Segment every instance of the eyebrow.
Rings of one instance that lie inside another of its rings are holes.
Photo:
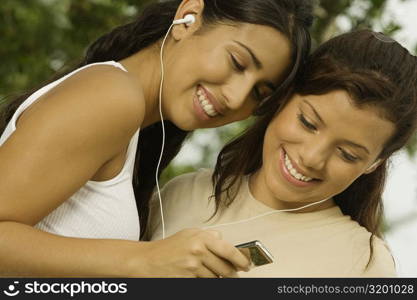
[[[353,146],[359,148],[363,150],[367,153],[370,154],[369,150],[366,147],[348,140],[343,140],[343,142],[351,146]],[[324,121],[323,120],[315,109],[311,103],[310,103],[305,99],[303,99],[303,102],[309,106],[313,111],[316,116],[323,125],[325,125]]]
[[[323,125],[325,125],[324,121],[323,120],[315,109],[311,103],[310,103],[305,99],[303,99],[303,102],[309,106],[312,110],[316,116]]]
[[[365,147],[361,145],[360,145],[348,140],[343,140],[343,142],[349,145],[359,148],[363,150],[367,153],[370,154],[369,150]]]
[[[250,54],[251,58],[257,69],[261,69],[263,68],[263,64],[261,62],[250,48],[244,44],[238,41],[234,40],[233,41],[242,47]],[[275,90],[277,88],[273,82],[267,81],[265,83],[271,90]]]
[[[251,49],[244,44],[238,41],[234,40],[234,42],[238,44],[242,47],[247,50],[247,51],[250,55],[257,69],[259,69],[263,68],[263,66],[259,59],[256,56]]]

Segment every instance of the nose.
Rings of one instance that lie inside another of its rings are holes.
[[[254,85],[254,80],[240,76],[240,78],[236,78],[228,83],[223,89],[223,93],[227,107],[232,110],[237,110],[241,108],[245,104],[249,97],[253,89]]]
[[[329,155],[329,148],[325,140],[319,136],[316,136],[303,143],[301,148],[299,152],[299,159],[302,165],[307,168],[318,171],[323,170],[327,162]]]

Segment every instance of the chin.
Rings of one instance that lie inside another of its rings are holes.
[[[196,124],[182,122],[180,123],[173,123],[175,126],[181,130],[189,132],[190,131],[192,131],[200,128],[202,127],[196,126]]]

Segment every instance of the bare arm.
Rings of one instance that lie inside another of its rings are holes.
[[[223,276],[231,275],[238,269],[244,269],[249,263],[239,251],[224,241],[215,233],[199,230],[185,230],[163,241],[149,242],[136,242],[123,240],[87,239],[63,237],[41,231],[33,227],[87,182],[102,165],[125,149],[134,133],[140,125],[145,111],[142,96],[136,93],[128,79],[106,66],[89,69],[68,79],[60,86],[46,95],[35,104],[19,119],[16,130],[0,148],[0,276],[59,276],[96,277],[109,276],[113,277],[168,276],[213,277],[219,274]]]
[[[116,247],[133,244],[126,241],[106,241],[64,238],[37,230],[32,227],[86,183],[104,163],[122,151],[142,121],[144,108],[139,95],[131,89],[127,78],[112,67],[101,66],[97,68],[91,68],[77,74],[46,95],[36,103],[19,119],[16,130],[0,148],[0,275],[16,274],[41,276],[68,275],[75,274],[80,276],[99,275],[117,275],[117,254]]]
[[[67,238],[43,232],[25,224],[14,222],[0,222],[0,276],[44,277],[121,277],[134,276],[134,273],[130,275],[128,260],[130,254],[140,255],[142,243],[120,240],[108,240]],[[136,276],[140,276],[139,271]]]

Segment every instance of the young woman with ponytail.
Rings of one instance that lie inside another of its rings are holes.
[[[96,276],[179,276],[202,277],[233,276],[237,270],[246,270],[249,262],[240,252],[214,232],[206,230],[186,230],[168,239],[155,242],[139,241],[147,225],[149,198],[155,186],[155,178],[161,145],[160,99],[166,130],[165,150],[159,171],[163,170],[178,151],[187,134],[194,129],[220,126],[256,114],[263,114],[273,107],[272,93],[282,93],[290,84],[309,49],[309,35],[307,29],[312,20],[310,0],[178,0],[153,3],[133,22],[119,27],[101,37],[90,46],[82,62],[75,70],[39,89],[1,106],[0,174],[0,276]],[[195,16],[195,23],[171,26],[174,20],[182,19],[187,15]],[[165,71],[162,93],[160,98],[161,71],[160,56],[163,43],[163,64]]]
[[[381,222],[383,211],[382,196],[390,157],[405,145],[417,129],[417,59],[398,43],[385,35],[367,30],[342,34],[326,42],[312,53],[282,102],[276,102],[277,108],[262,116],[242,135],[224,147],[220,153],[214,172],[206,170],[180,176],[165,185],[162,198],[167,236],[185,228],[194,227],[218,230],[229,243],[238,244],[259,239],[275,257],[275,262],[239,275],[251,277],[396,277],[395,263],[381,233]],[[156,240],[161,237],[161,226],[159,220],[159,202],[152,202],[149,228],[149,239]]]

